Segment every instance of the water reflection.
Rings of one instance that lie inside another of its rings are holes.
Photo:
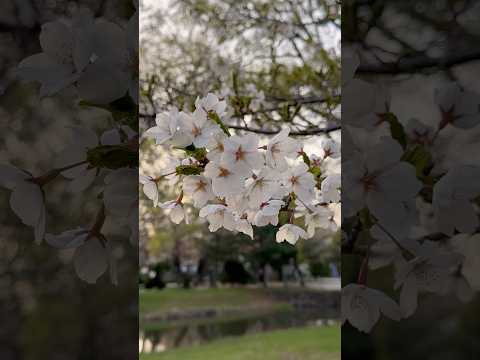
[[[197,345],[210,342],[221,338],[238,336],[294,327],[315,326],[330,326],[339,323],[335,318],[321,318],[319,313],[315,312],[284,312],[227,321],[223,321],[196,323],[178,326],[171,326],[155,329],[141,329],[139,337],[139,349],[140,353],[149,353],[160,352],[179,347]]]

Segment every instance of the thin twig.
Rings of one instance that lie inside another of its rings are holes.
[[[305,136],[323,134],[329,133],[334,131],[341,130],[341,125],[336,125],[331,127],[321,128],[314,128],[305,130],[295,131],[290,132],[290,136]],[[278,134],[282,129],[276,130],[255,129],[250,127],[231,125],[227,125],[229,128],[237,130],[255,133],[259,134],[272,135]]]

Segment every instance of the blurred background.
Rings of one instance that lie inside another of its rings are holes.
[[[193,208],[188,208],[191,224],[174,225],[162,209],[156,208],[142,193],[140,201],[140,325],[139,344],[142,359],[339,359],[340,339],[339,318],[340,236],[338,232],[319,230],[313,238],[292,245],[275,242],[276,227],[255,228],[253,241],[247,236],[220,230],[212,234]],[[238,134],[245,134],[253,129],[262,137],[287,125],[295,131],[309,131],[340,126],[340,3],[329,0],[222,1],[208,0],[180,0],[146,1],[141,2],[140,40],[140,128],[145,129],[154,125],[154,115],[174,106],[190,110],[196,98],[211,92],[228,101],[230,112],[229,127]],[[169,164],[169,150],[142,137],[140,150],[141,174],[156,177]],[[328,136],[340,142],[340,130],[300,138],[308,154],[319,154],[321,139]],[[175,188],[166,181],[159,181],[160,203],[176,198]],[[339,160],[328,164],[339,172]]]
[[[351,0],[342,3],[342,53],[356,51],[361,61],[355,76],[378,86],[384,90],[381,94],[402,125],[408,130],[409,122],[417,121],[434,129],[440,122],[438,108],[434,98],[436,89],[456,81],[461,89],[479,94],[480,57],[478,46],[480,35],[480,5],[479,1],[457,0],[440,0],[402,1],[375,0],[371,1]],[[471,301],[461,302],[455,295],[423,294],[418,299],[419,307],[413,316],[399,322],[383,318],[370,334],[362,333],[347,323],[342,328],[342,359],[479,359],[480,349],[478,344],[480,300],[478,294]],[[457,164],[480,165],[479,149],[480,129],[478,125],[467,130],[449,126],[442,131],[435,143],[430,149],[436,161],[436,171],[447,169]],[[399,300],[399,291],[392,289],[394,275],[391,267],[375,271],[370,271],[367,285],[381,290],[393,298]],[[342,280],[346,285],[354,280],[360,264],[360,257],[348,251],[342,252],[343,273]],[[380,126],[376,129],[369,129],[367,141],[386,130]],[[365,100],[360,93],[356,98],[351,100],[352,107]],[[361,132],[351,132],[353,140],[362,142]],[[342,152],[346,160],[346,154],[352,150],[345,142]],[[421,224],[427,223],[433,215],[427,213]],[[440,237],[437,241],[449,241],[446,236]],[[350,103],[343,102],[345,112]],[[457,210],[452,208],[452,214]]]
[[[130,245],[124,229],[110,218],[104,229],[119,258],[119,286],[113,286],[107,273],[93,286],[77,278],[72,262],[73,249],[59,251],[44,243],[38,245],[34,243],[33,229],[24,225],[9,207],[10,191],[0,186],[0,358],[6,360],[23,359],[132,359],[138,355],[137,331],[138,322],[137,255],[136,246]],[[123,27],[136,10],[131,0],[92,1],[88,0],[70,1],[5,0],[0,3],[0,133],[0,164],[13,164],[37,176],[53,169],[57,160],[71,140],[71,126],[83,126],[98,134],[112,127],[113,121],[107,112],[77,105],[70,88],[54,97],[38,98],[38,84],[18,82],[14,74],[19,61],[41,51],[39,37],[42,25],[51,21],[66,20],[82,8],[87,8],[98,17],[103,17]],[[87,190],[81,193],[73,191],[69,180],[60,177],[45,187],[47,232],[55,234],[90,223],[101,205],[97,196],[104,184],[100,178]],[[132,192],[136,191],[136,181],[131,184]]]

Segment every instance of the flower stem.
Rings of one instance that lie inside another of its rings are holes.
[[[223,123],[218,115],[214,111],[210,111],[208,112],[207,113],[209,118],[219,125],[219,126],[225,134],[229,137],[231,136],[231,134],[227,126]]]
[[[176,203],[179,204],[181,204],[183,199],[184,194],[183,190],[182,190],[179,195],[177,199],[176,198]]]
[[[375,224],[376,225],[387,235],[402,252],[402,255],[406,257],[408,261],[416,257],[411,251],[406,248],[386,229],[377,221]]]
[[[168,176],[173,175],[177,173],[177,171],[173,171],[175,172],[168,173],[164,175],[159,176],[159,177],[151,179],[156,183],[157,183],[164,178]]]
[[[88,164],[88,161],[84,160],[61,168],[58,168],[51,170],[40,176],[32,178],[31,181],[37,184],[41,187],[53,180],[64,171],[86,164]]]
[[[88,164],[88,162],[89,161],[85,160],[60,168],[56,169],[53,169],[60,172],[66,171],[79,166],[86,164]]]
[[[103,246],[105,246],[106,241],[105,237],[101,234],[101,231],[105,222],[106,216],[105,205],[103,202],[101,207],[97,213],[94,224],[93,225],[89,232],[89,238],[96,237],[100,240]]]
[[[362,285],[366,285],[367,281],[368,271],[368,265],[370,257],[371,241],[368,241],[368,243],[365,256],[362,262],[357,281],[357,283]]]
[[[297,198],[304,206],[309,212],[310,213],[314,213],[314,211],[307,206],[304,201],[303,201],[299,198]]]

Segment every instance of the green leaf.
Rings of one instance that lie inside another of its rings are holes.
[[[207,152],[205,148],[197,148],[192,144],[184,148],[176,147],[173,148],[180,150],[185,151],[186,155],[190,157],[192,157],[201,162],[205,161],[206,159]]]
[[[392,113],[384,113],[386,114],[382,114],[382,116],[383,120],[388,122],[390,126],[390,130],[391,132],[392,138],[396,140],[401,144],[404,149],[406,148],[407,140],[403,125],[399,122],[396,116]]]
[[[408,162],[414,166],[416,170],[417,177],[421,179],[425,177],[425,171],[430,165],[432,160],[432,156],[424,146],[420,145],[416,145],[416,146],[406,151],[402,157],[402,160]]]
[[[369,210],[366,208],[364,208],[358,213],[359,219],[362,225],[362,228],[366,229],[370,229],[375,223],[375,221],[370,214]]]
[[[311,166],[311,162],[308,156],[305,152],[302,152],[302,158],[305,164],[310,167]]]
[[[318,166],[314,166],[310,168],[309,171],[311,173],[316,177],[314,178],[320,178],[322,174],[321,168]]]
[[[201,162],[205,160],[206,158],[207,152],[205,148],[197,148],[194,150],[186,150],[186,154],[191,157],[192,157]]]
[[[123,97],[112,102],[108,104],[98,104],[86,101],[83,100],[79,102],[79,106],[88,107],[93,107],[103,109],[111,113],[113,120],[118,123],[127,125],[134,129],[138,129],[138,110],[136,105],[129,95]]]
[[[200,175],[202,171],[202,168],[198,166],[194,165],[181,165],[176,167],[176,174],[179,175]]]
[[[231,135],[231,134],[227,126],[223,123],[218,115],[214,111],[210,111],[209,113],[208,111],[208,117],[220,126],[220,127],[225,134],[230,137]]]
[[[101,145],[87,151],[87,160],[91,167],[98,168],[118,169],[124,167],[134,167],[138,166],[138,152],[130,147],[125,145]]]

